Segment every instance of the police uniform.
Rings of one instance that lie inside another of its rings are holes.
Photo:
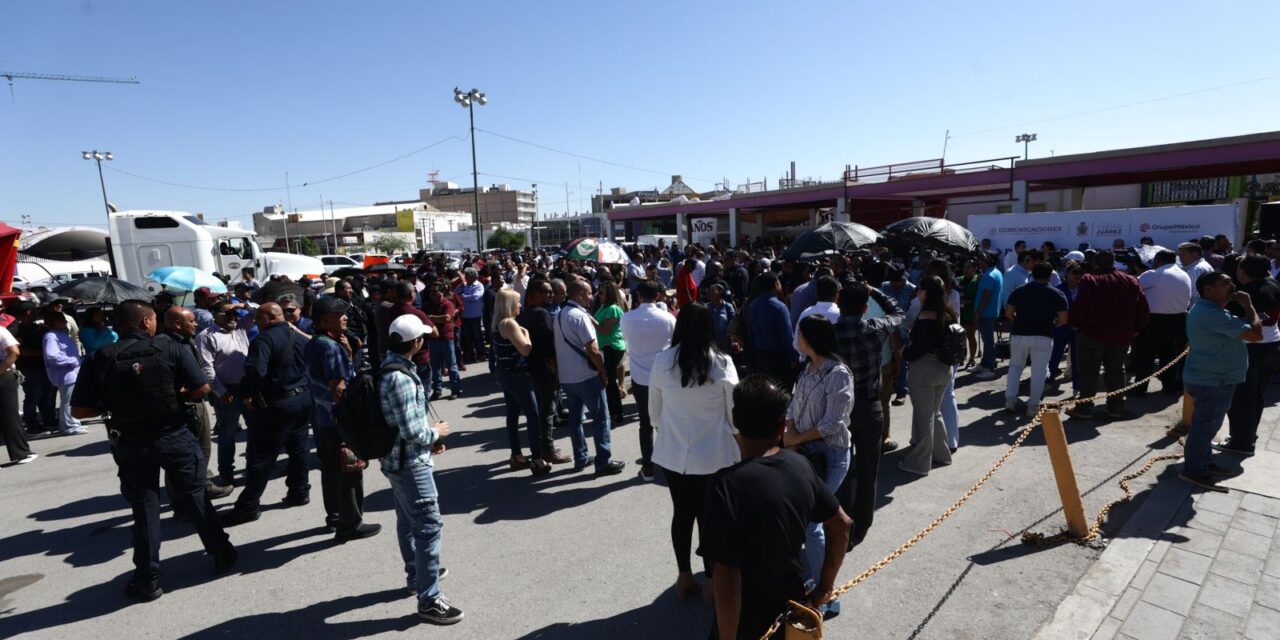
[[[117,343],[104,346],[84,363],[70,403],[75,406],[108,412],[107,426],[112,444],[112,452],[119,469],[122,494],[132,507],[135,574],[128,593],[148,600],[159,596],[159,470],[164,469],[197,530],[205,550],[215,557],[215,568],[225,571],[236,554],[205,492],[206,462],[196,438],[188,428],[188,417],[178,389],[197,389],[209,383],[192,354],[164,336],[151,337],[141,331],[124,332]]]
[[[200,445],[201,451],[207,463],[211,458],[211,423],[208,406],[204,398],[198,401],[185,403],[188,411],[188,426],[196,437]],[[187,336],[165,330],[162,335],[168,338],[190,353],[198,364],[201,360],[193,339]],[[173,492],[171,483],[167,481],[166,485],[172,498]],[[210,475],[206,469],[206,489],[210,488],[208,480]]]
[[[237,498],[234,511],[229,517],[229,523],[256,519],[260,511],[260,500],[271,472],[282,449],[289,455],[286,504],[298,506],[309,502],[308,459],[308,429],[312,400],[308,385],[304,356],[307,338],[301,335],[286,321],[261,329],[259,334],[250,344],[241,387],[242,396],[253,403],[253,409],[246,411],[245,417],[248,430],[247,470],[245,487]]]

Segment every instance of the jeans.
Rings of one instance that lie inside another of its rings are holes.
[[[60,431],[64,434],[75,432],[83,429],[81,421],[71,416],[71,397],[76,383],[57,386],[57,391],[59,395],[58,402],[58,407],[59,425]]]
[[[636,383],[633,379],[631,390],[636,403],[639,420],[639,432],[642,467],[652,467],[651,459],[653,451],[654,430],[649,412],[649,386]]]
[[[134,580],[144,585],[156,583],[160,575],[159,472],[162,468],[174,484],[178,500],[195,525],[204,548],[209,554],[232,550],[232,546],[218,519],[205,491],[205,461],[202,457],[196,437],[185,426],[170,430],[153,439],[122,439],[112,452],[118,466],[121,492],[131,506],[133,514],[132,540],[135,571]]]
[[[1257,439],[1257,430],[1266,404],[1265,393],[1274,375],[1280,368],[1280,343],[1247,344],[1249,358],[1245,381],[1237,385],[1228,415],[1231,442],[1233,446],[1253,447]]]
[[[1030,392],[1027,403],[1028,411],[1033,412],[1037,409],[1043,396],[1054,339],[1044,336],[1012,335],[1010,341],[1011,353],[1005,395],[1006,406],[1012,406],[1018,399],[1021,375],[1029,356],[1030,360]]]
[[[58,421],[56,409],[56,389],[49,380],[45,368],[22,370],[24,380],[21,386],[23,391],[22,415],[24,424],[29,429],[36,430],[56,425]]]
[[[424,383],[424,391],[428,382],[432,380],[433,370],[430,361],[429,353],[427,360],[421,363],[415,363],[415,369],[419,379]],[[430,394],[427,392],[424,404],[424,410],[429,414]]]
[[[506,427],[510,450],[513,457],[521,456],[522,451],[519,436],[519,420],[521,413],[525,415],[529,447],[533,458],[543,458],[541,426],[542,422],[532,378],[526,371],[510,372],[497,368],[495,372],[496,382],[502,391],[506,408]]]
[[[983,368],[992,371],[996,368],[996,351],[995,332],[996,318],[987,318],[983,317],[978,320],[979,332],[981,336],[983,347],[983,353],[980,365]]]
[[[240,511],[258,512],[261,498],[267,484],[271,472],[282,449],[288,453],[288,469],[286,482],[289,496],[308,496],[310,489],[308,478],[308,427],[312,401],[309,393],[305,392],[279,402],[273,407],[252,412],[248,416],[248,434],[247,469],[245,486],[235,503],[235,510]]]
[[[849,449],[832,447],[823,440],[805,442],[801,447],[810,454],[822,454],[826,460],[826,475],[822,479],[826,487],[834,492],[841,486],[849,469],[851,455]],[[806,571],[806,580],[816,582],[819,578],[825,554],[825,534],[822,523],[811,523],[807,523],[805,549]]]
[[[547,458],[556,454],[556,448],[554,441],[553,430],[555,422],[556,400],[558,385],[554,372],[550,374],[536,377],[531,376],[539,413],[539,417],[542,455]]]
[[[1070,365],[1073,391],[1079,391],[1079,368],[1076,360],[1077,350],[1075,346],[1075,340],[1076,332],[1068,327],[1057,327],[1054,332],[1053,345],[1049,365],[1051,374],[1055,377],[1061,373],[1061,361],[1066,351],[1070,346]]]
[[[462,356],[464,361],[478,361],[484,352],[483,331],[480,317],[468,318],[463,317],[462,322]]]
[[[1099,372],[1105,367],[1104,381],[1109,392],[1123,388],[1125,382],[1124,359],[1128,349],[1128,344],[1113,344],[1100,342],[1082,334],[1077,334],[1076,345],[1079,350],[1078,360],[1080,371],[1080,397],[1090,398],[1097,394]],[[1124,407],[1124,399],[1121,394],[1107,399],[1106,404],[1109,410],[1118,411]],[[1081,408],[1091,408],[1092,403],[1080,403]]]
[[[1237,384],[1217,385],[1201,385],[1184,381],[1184,388],[1193,398],[1195,409],[1193,413],[1189,432],[1186,438],[1184,452],[1184,472],[1201,474],[1207,473],[1211,455],[1212,440],[1220,428],[1230,406]]]
[[[599,377],[593,376],[586,380],[574,383],[562,383],[569,415],[568,428],[572,444],[575,467],[585,465],[588,456],[582,423],[585,407],[591,414],[595,452],[595,466],[597,470],[604,469],[611,460],[611,427],[604,383]]]
[[[403,469],[383,472],[389,481],[395,503],[397,539],[408,583],[415,588],[420,603],[433,603],[440,597],[439,576],[443,522],[438,503],[438,495],[431,465],[415,460]]]
[[[432,394],[441,392],[443,375],[447,369],[449,376],[451,389],[454,395],[461,394],[461,380],[457,363],[457,355],[454,349],[455,340],[430,340],[431,388]]]
[[[942,363],[936,356],[926,355],[913,361],[909,381],[913,412],[911,445],[902,459],[901,466],[921,475],[927,475],[933,463],[950,464],[951,456],[947,444],[947,434],[940,417],[939,410],[943,393],[952,375],[951,367]]]
[[[240,422],[245,410],[243,400],[234,394],[230,403],[225,402],[214,394],[210,394],[216,417],[215,433],[218,440],[217,449],[217,462],[218,472],[225,484],[231,485],[234,473],[237,434],[240,428]]]

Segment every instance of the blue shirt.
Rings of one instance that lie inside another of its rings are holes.
[[[994,266],[981,275],[976,293],[975,308],[980,304],[985,292],[991,291],[990,299],[986,306],[976,309],[980,318],[987,319],[995,319],[1000,316],[1003,282],[1003,274]]]
[[[1239,384],[1244,381],[1248,363],[1248,351],[1245,342],[1239,337],[1251,327],[1213,302],[1200,298],[1193,304],[1186,320],[1187,334],[1190,350],[1183,372],[1183,378],[1186,383],[1210,386],[1223,386]]]
[[[478,281],[472,283],[460,285],[457,289],[457,293],[463,303],[462,313],[461,317],[465,319],[473,319],[482,317],[484,310],[485,287]]]
[[[84,326],[79,333],[79,339],[86,355],[90,356],[95,353],[103,345],[115,343],[118,339],[116,332],[107,326],[101,329],[91,326]]]
[[[708,301],[707,305],[713,315],[713,319],[717,342],[721,349],[727,352],[728,346],[728,334],[736,316],[736,311],[733,305],[727,301],[723,301],[719,307],[714,303]]]
[[[748,330],[748,340],[753,349],[762,351],[785,352],[793,359],[799,358],[792,344],[790,313],[786,305],[771,293],[754,300],[747,310]]]
[[[349,356],[339,343],[327,336],[318,336],[308,342],[304,350],[304,358],[313,401],[312,424],[317,428],[331,428],[337,426],[334,411],[335,404],[329,381],[341,379],[349,383],[355,378],[355,369]]]

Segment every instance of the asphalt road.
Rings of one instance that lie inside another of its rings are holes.
[[[136,605],[122,594],[131,570],[128,508],[121,496],[101,425],[91,426],[89,435],[35,441],[39,461],[0,470],[0,637],[53,638],[395,637],[410,629],[416,637],[474,639],[705,639],[712,614],[699,602],[678,602],[671,588],[676,572],[668,536],[670,501],[662,485],[641,483],[636,474],[639,448],[635,418],[614,430],[615,455],[629,464],[625,475],[601,479],[563,467],[540,479],[508,469],[503,402],[480,365],[466,373],[467,397],[435,404],[456,431],[435,469],[444,519],[445,594],[467,614],[460,625],[440,629],[417,621],[396,548],[391,495],[376,463],[365,474],[367,521],[384,525],[382,535],[339,546],[324,532],[318,472],[312,472],[313,502],[304,508],[282,509],[283,479],[273,480],[265,493],[263,519],[230,530],[241,560],[231,574],[217,579],[190,526],[163,515],[163,599]],[[825,626],[828,638],[1023,638],[1033,634],[1100,552],[1071,544],[1037,550],[1014,539],[1024,528],[1053,534],[1064,526],[1043,439],[1037,432],[973,500],[911,551],[843,598],[843,613]],[[866,542],[848,555],[841,576],[845,581],[883,557],[945,510],[1002,454],[1026,418],[1003,413],[1003,380],[982,383],[960,374],[961,448],[953,464],[919,480],[897,470],[898,452],[882,463],[879,512]],[[1177,448],[1163,431],[1178,415],[1174,400],[1155,394],[1129,404],[1147,416],[1118,424],[1066,422],[1072,453],[1089,515],[1121,493],[1114,481],[1157,449]],[[893,408],[894,435],[905,442],[909,432],[910,405]],[[1105,530],[1118,531],[1137,503],[1114,510]],[[1140,496],[1163,468],[1134,483]],[[568,448],[568,438],[557,431],[559,446]]]

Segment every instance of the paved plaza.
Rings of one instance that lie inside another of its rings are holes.
[[[410,629],[416,637],[474,639],[705,639],[712,613],[699,602],[678,602],[671,587],[676,573],[668,536],[670,500],[662,484],[643,484],[636,475],[639,449],[633,402],[626,400],[629,421],[613,432],[616,457],[629,463],[625,475],[599,479],[561,466],[544,478],[508,470],[503,401],[481,366],[472,366],[465,381],[467,396],[434,405],[456,430],[436,467],[444,519],[444,593],[467,614],[457,627],[433,628],[414,617],[393,535],[394,515],[389,487],[374,463],[365,475],[367,520],[385,526],[379,536],[338,546],[324,531],[318,472],[312,472],[312,504],[284,510],[282,479],[268,485],[262,520],[228,530],[242,555],[232,574],[216,579],[191,527],[163,515],[163,599],[136,605],[122,593],[130,571],[129,510],[121,497],[101,424],[84,436],[37,440],[32,446],[42,456],[33,464],[0,469],[5,518],[0,523],[0,637],[73,638],[397,637]],[[843,613],[826,624],[828,638],[1025,638],[1053,632],[1054,624],[1082,614],[1093,627],[1072,637],[1274,637],[1280,568],[1276,558],[1275,452],[1248,460],[1239,483],[1270,483],[1270,494],[1255,487],[1223,496],[1193,495],[1163,463],[1133,484],[1139,500],[1115,509],[1103,533],[1114,539],[1106,550],[1069,544],[1037,548],[1019,541],[1022,530],[1055,533],[1064,525],[1043,438],[1036,432],[974,499],[914,549],[843,598]],[[961,447],[953,465],[918,479],[897,471],[898,452],[882,462],[879,511],[867,540],[846,558],[842,582],[877,561],[947,508],[1003,453],[1027,418],[1003,413],[1003,380],[980,382],[960,373]],[[1116,423],[1066,421],[1071,450],[1089,514],[1121,494],[1115,480],[1153,455],[1175,451],[1178,444],[1164,433],[1180,411],[1174,400],[1155,394],[1130,403],[1144,417]],[[1098,568],[1121,551],[1123,570],[1111,571],[1113,599],[1090,585]],[[904,441],[909,433],[910,405],[893,408],[894,437]],[[1263,428],[1274,429],[1276,417],[1268,412]],[[1269,479],[1252,472],[1270,464]],[[557,429],[558,444],[567,449],[569,440]]]

